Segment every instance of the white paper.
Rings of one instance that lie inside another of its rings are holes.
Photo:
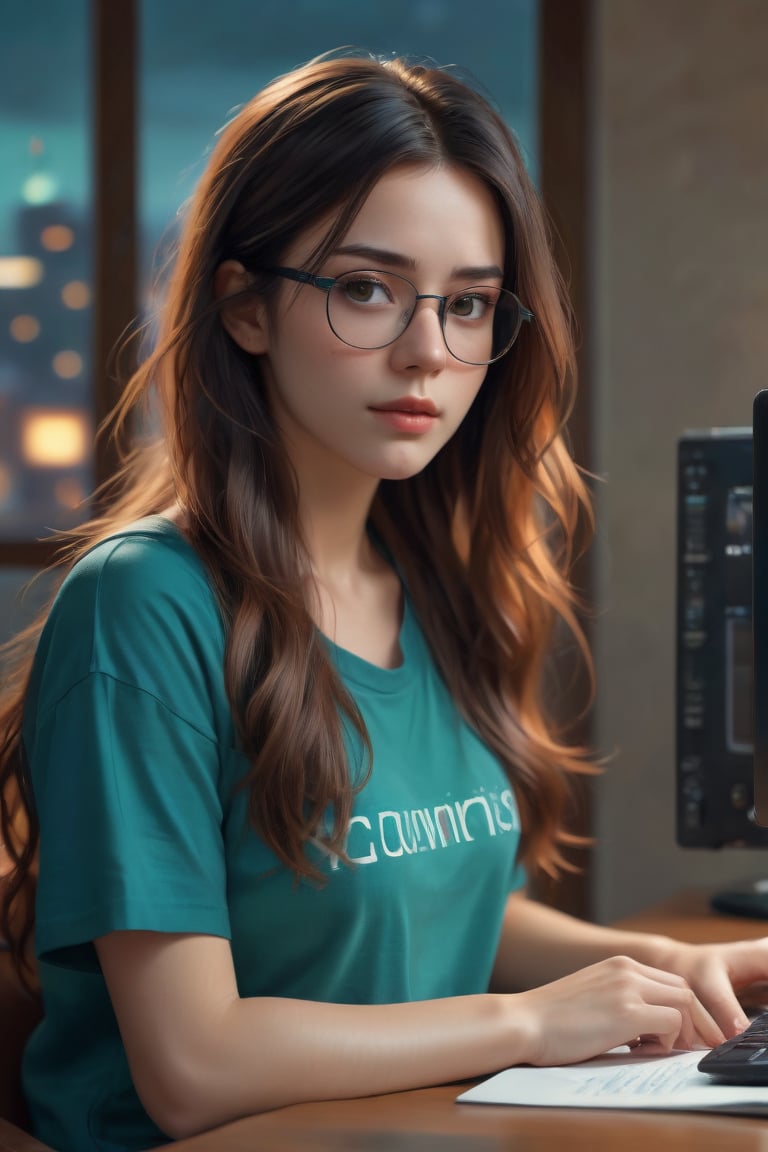
[[[536,1107],[675,1110],[734,1112],[752,1115],[768,1114],[768,1085],[739,1086],[717,1083],[696,1068],[703,1051],[673,1053],[664,1057],[644,1057],[631,1054],[628,1049],[623,1048],[582,1064],[546,1068],[516,1067],[501,1072],[459,1096],[458,1102],[514,1105]]]

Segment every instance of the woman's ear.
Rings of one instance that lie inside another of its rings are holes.
[[[222,303],[221,317],[224,328],[238,346],[248,353],[254,355],[265,353],[268,349],[269,339],[266,307],[263,297],[255,293],[237,297],[251,286],[252,282],[243,265],[238,261],[230,259],[220,263],[214,274],[214,294],[216,299]],[[231,303],[226,303],[227,297],[233,297]]]

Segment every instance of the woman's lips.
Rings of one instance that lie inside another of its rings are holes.
[[[380,405],[371,406],[371,410],[377,418],[399,432],[415,434],[422,434],[431,429],[438,414],[437,408],[431,400],[425,398],[403,397],[396,400],[387,402]]]

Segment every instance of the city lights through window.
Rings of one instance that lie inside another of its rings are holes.
[[[23,460],[27,466],[38,468],[74,468],[82,465],[88,453],[89,422],[85,413],[74,411],[42,411],[28,410],[21,413],[20,424],[20,444]]]
[[[0,256],[0,289],[24,289],[36,286],[42,281],[44,274],[44,268],[42,262],[38,259],[26,256]]]
[[[94,369],[92,358],[94,199],[93,193],[92,0],[35,0],[34,4],[5,4],[0,39],[0,132],[4,156],[0,171],[0,542],[40,539],[51,529],[71,527],[88,514],[87,498],[94,485],[93,445]],[[493,36],[478,35],[477,9],[463,0],[416,0],[394,5],[385,0],[293,0],[287,4],[250,3],[246,0],[137,0],[139,265],[141,269],[142,317],[151,333],[153,308],[162,294],[161,269],[174,242],[178,221],[223,123],[268,80],[320,53],[349,44],[384,55],[400,53],[458,67],[479,83],[517,134],[536,180],[538,0],[484,0],[483,27],[495,29]]]
[[[82,499],[93,488],[93,409],[91,295],[93,218],[91,184],[91,6],[88,0],[36,0],[35,4],[4,5],[0,43],[0,138],[3,142],[0,170],[0,551],[3,540],[24,541],[44,538],[53,529],[70,527],[89,512]]]

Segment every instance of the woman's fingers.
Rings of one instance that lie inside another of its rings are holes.
[[[689,1049],[699,1043],[711,1048],[727,1038],[719,1023],[687,984],[678,977],[674,985],[665,979],[656,979],[652,977],[645,977],[648,981],[645,993],[647,1002],[676,1008],[680,1014],[680,1027],[674,1046]]]
[[[624,958],[618,958],[627,965],[627,970],[648,981],[645,992],[648,1003],[677,1007],[681,1014],[681,1023],[677,1046],[690,1048],[699,1043],[711,1047],[722,1042],[732,1031],[731,1027],[738,1005],[728,980],[724,977],[727,988],[721,983],[717,985],[717,996],[712,988],[705,1005],[683,976]]]
[[[700,986],[698,990],[699,1000],[705,1004],[712,1018],[726,1038],[731,1038],[745,1029],[748,1025],[749,1021],[735,994],[726,973],[719,973],[717,977],[712,977]],[[713,1044],[706,1036],[701,1036],[705,1043]]]
[[[591,966],[563,979],[520,995],[521,1004],[533,1013],[532,1031],[536,1046],[530,1062],[540,1064],[561,1064],[587,1059],[618,1045],[638,1042],[650,1054],[666,1053],[676,1048],[690,1049],[697,1045],[713,1046],[722,1042],[725,1037],[719,1025],[682,977],[657,970],[625,957],[616,957]]]
[[[747,1027],[748,1019],[737,996],[737,991],[753,990],[757,981],[766,979],[768,972],[768,950],[765,940],[719,945],[691,945],[672,941],[664,964],[685,977],[726,1037],[735,1036]]]
[[[643,1004],[676,1009],[679,1013],[679,1026],[671,1046],[690,1048],[698,1043],[711,1047],[722,1042],[726,1038],[723,1029],[682,976],[652,967],[625,957],[618,957],[605,963],[616,966],[628,979],[639,980],[638,989]],[[650,1023],[644,1030],[649,1034],[654,1031]],[[669,1020],[665,1018],[668,1031],[674,1029]]]

